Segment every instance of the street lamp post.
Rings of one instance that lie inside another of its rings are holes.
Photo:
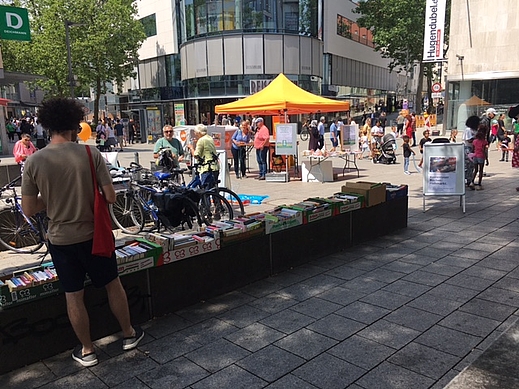
[[[70,31],[69,33],[70,28],[74,23],[70,21],[66,20],[65,22],[66,38],[67,57],[68,69],[68,77],[70,92],[70,97],[74,99],[74,82],[72,70],[71,54],[70,37]]]
[[[70,39],[70,27],[77,26],[83,26],[83,23],[75,23],[66,19],[64,23],[65,24],[66,40],[67,55],[68,71],[68,77],[70,92],[70,97],[75,99],[74,87],[75,89],[75,82],[72,70],[71,50]]]

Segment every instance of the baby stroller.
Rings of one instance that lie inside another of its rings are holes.
[[[381,139],[381,140],[374,143],[375,150],[373,159],[373,163],[382,163],[387,164],[396,163],[396,156],[395,152],[396,146],[396,142],[395,137],[391,134],[385,134]]]
[[[110,152],[112,151],[111,147],[106,138],[106,135],[104,131],[99,131],[101,132],[97,132],[96,141],[96,146],[99,150],[101,152]]]

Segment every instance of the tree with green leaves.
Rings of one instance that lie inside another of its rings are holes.
[[[381,53],[383,57],[391,60],[389,68],[398,72],[410,71],[415,64],[419,64],[418,85],[415,101],[418,106],[421,102],[424,74],[427,78],[427,89],[429,97],[434,76],[433,71],[434,63],[422,63],[425,22],[425,14],[426,0],[365,0],[359,2],[355,12],[361,15],[356,22],[361,26],[372,30],[375,50]],[[447,13],[445,19],[445,42],[448,43],[450,0],[447,0]],[[428,99],[431,105],[432,99]]]
[[[143,26],[136,18],[137,10],[133,0],[83,0],[79,1],[59,0],[22,0],[15,4],[28,9],[31,21],[32,42],[2,42],[5,70],[28,72],[44,76],[44,80],[38,81],[39,86],[50,96],[69,96],[69,84],[66,39],[66,23],[69,27],[72,70],[77,82],[75,89],[76,94],[81,91],[89,93],[90,87],[94,92],[94,122],[98,121],[99,102],[100,96],[107,92],[107,85],[114,83],[120,86],[127,79],[135,75],[135,67],[138,56],[137,52],[145,38]]]

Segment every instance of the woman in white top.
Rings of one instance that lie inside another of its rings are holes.
[[[110,147],[113,146],[115,147],[117,144],[118,143],[116,137],[115,138],[115,133],[113,128],[109,122],[107,122],[105,131],[107,138],[107,142],[106,140],[105,145]]]

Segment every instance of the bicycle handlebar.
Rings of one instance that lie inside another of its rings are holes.
[[[10,189],[12,189],[15,185],[15,183],[21,180],[22,176],[20,175],[12,181],[0,188],[0,193],[2,193],[7,190]]]

